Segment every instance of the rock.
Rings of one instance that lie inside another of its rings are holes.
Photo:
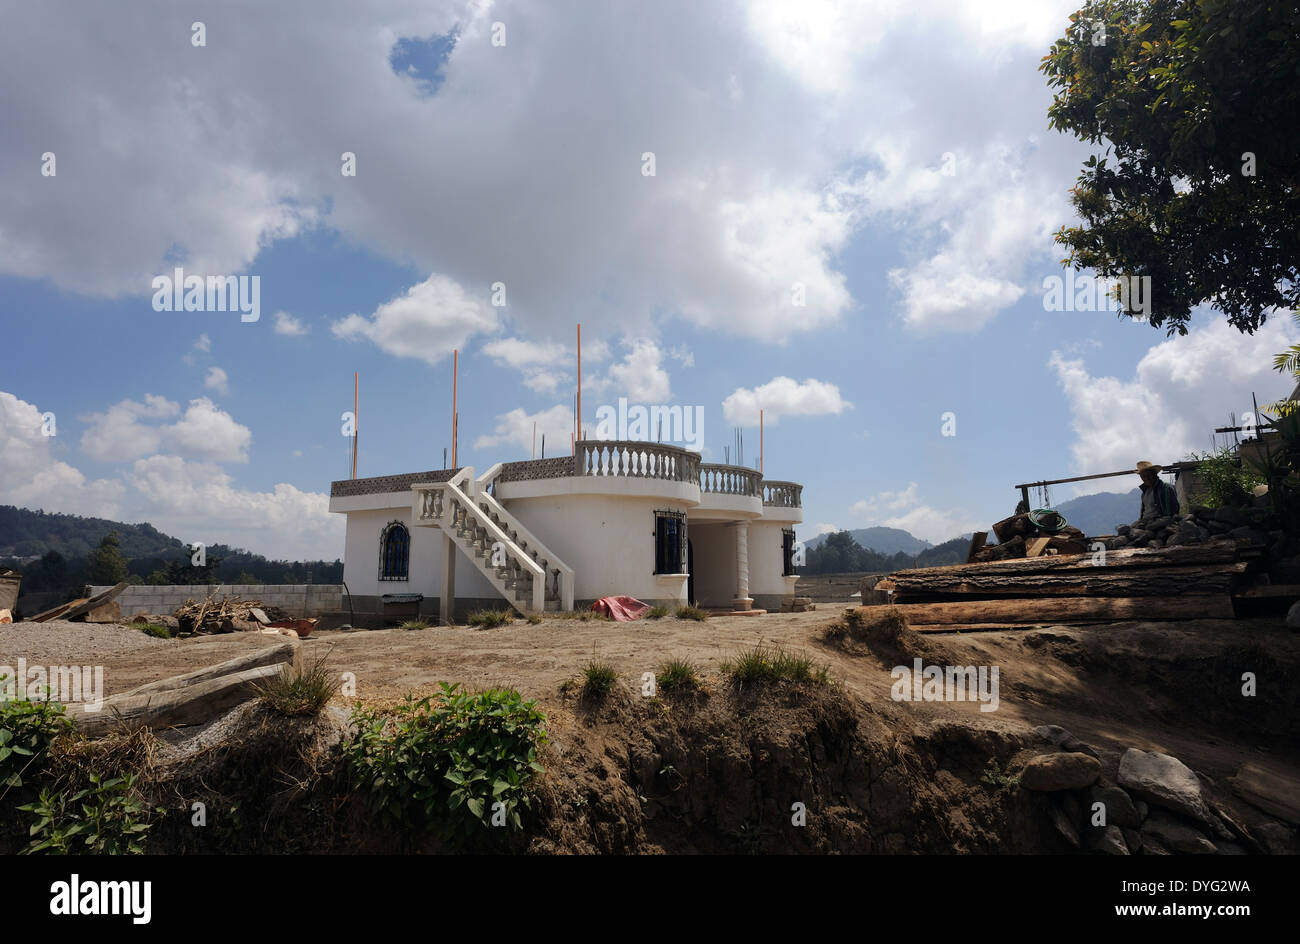
[[[1096,756],[1096,752],[1090,747],[1072,735],[1069,731],[1058,725],[1040,725],[1031,730],[1034,735],[1068,752],[1079,752]]]
[[[1224,522],[1216,520],[1210,520],[1206,522],[1206,527],[1209,532],[1213,534],[1224,534],[1228,532],[1231,526]]]
[[[1300,825],[1300,782],[1284,773],[1259,765],[1247,763],[1241,766],[1228,782],[1235,793],[1253,806],[1273,816],[1293,824]],[[1287,625],[1293,628],[1300,626],[1300,601],[1292,606],[1287,616]]]
[[[1052,824],[1065,841],[1073,848],[1078,849],[1080,845],[1080,840],[1077,832],[1074,827],[1069,821],[1065,813],[1058,807],[1053,804],[1048,811]]]
[[[1103,854],[1116,855],[1130,855],[1124,835],[1120,827],[1114,825],[1110,825],[1103,828],[1094,828],[1089,830],[1087,834],[1087,846],[1090,851]]]
[[[1300,601],[1290,606],[1286,618],[1286,626],[1293,629],[1300,628]]]
[[[1152,530],[1162,530],[1171,526],[1174,522],[1172,516],[1165,516],[1154,519],[1148,527]]]
[[[1253,832],[1270,854],[1281,855],[1292,854],[1296,852],[1295,843],[1295,831],[1282,823],[1269,821],[1255,826]]]
[[[1121,827],[1121,831],[1128,849],[1131,854],[1136,854],[1142,851],[1143,847],[1143,843],[1141,834],[1137,829]]]
[[[1113,786],[1093,786],[1090,792],[1090,800],[1092,804],[1100,803],[1104,804],[1105,824],[1114,826],[1136,828],[1141,824],[1142,818],[1131,798],[1123,789]]]
[[[1213,520],[1223,523],[1232,527],[1238,526],[1246,522],[1247,518],[1244,511],[1230,506],[1222,506],[1213,510],[1212,514]]]
[[[1266,532],[1252,526],[1247,525],[1231,529],[1227,533],[1228,537],[1241,541],[1248,541],[1253,544],[1265,545],[1269,543],[1268,536]]]
[[[1149,815],[1149,806],[1146,802],[1139,799],[1135,801],[1134,805],[1140,819],[1144,820]]]
[[[1161,811],[1154,811],[1142,825],[1141,830],[1145,844],[1148,838],[1152,837],[1172,851],[1187,854],[1214,854],[1217,850],[1213,843],[1200,831]]]
[[[1202,786],[1195,773],[1174,757],[1158,752],[1146,752],[1134,748],[1125,752],[1121,759],[1118,775],[1119,785],[1135,795],[1163,808],[1182,813],[1201,822],[1208,821],[1209,813],[1202,795]]]
[[[1132,528],[1128,525],[1120,525],[1115,528],[1115,531],[1118,536],[1128,536]]]
[[[1040,755],[1031,759],[1026,765],[1020,777],[1020,785],[1025,789],[1037,791],[1053,791],[1083,789],[1095,783],[1101,773],[1101,764],[1095,757],[1079,752]]]

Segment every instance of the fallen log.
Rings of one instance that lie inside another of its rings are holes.
[[[1010,596],[1108,596],[1115,597],[1193,594],[1208,595],[1232,592],[1238,575],[1246,570],[1247,565],[1243,562],[1204,566],[1180,567],[1144,567],[1128,569],[1107,567],[1068,568],[1056,573],[1010,574],[972,572],[964,568],[932,571],[920,578],[915,571],[902,571],[882,581],[895,591],[899,599],[905,594],[986,594]]]
[[[904,573],[913,578],[927,577],[934,574],[961,572],[992,574],[1015,574],[1042,573],[1069,570],[1184,566],[1235,563],[1247,557],[1233,541],[1217,541],[1193,545],[1180,545],[1164,548],[1133,548],[1105,551],[1105,564],[1094,564],[1092,554],[1045,556],[911,569],[894,573],[891,577]]]
[[[1080,622],[1209,618],[1231,619],[1234,615],[1231,598],[1226,595],[1184,595],[1176,598],[1147,597],[1110,598],[1106,597],[1072,597],[900,604],[893,607],[907,618],[909,625],[924,625],[988,623],[1029,623],[1048,624]],[[878,607],[861,607],[870,616]]]
[[[105,699],[99,711],[90,712],[81,704],[70,716],[82,733],[91,738],[98,737],[118,727],[131,728],[143,725],[153,728],[165,728],[203,723],[233,707],[256,696],[261,687],[279,675],[285,667],[281,664],[262,666],[192,684],[183,688],[139,694],[122,694]]]
[[[292,641],[279,644],[262,647],[251,652],[184,675],[174,676],[137,687],[114,697],[134,696],[178,690],[194,684],[264,666],[289,664],[296,673],[301,670],[301,648]]]

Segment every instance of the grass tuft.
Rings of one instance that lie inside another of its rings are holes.
[[[697,606],[692,605],[688,605],[677,608],[675,615],[678,620],[687,620],[704,621],[709,618],[707,611]]]
[[[429,628],[430,624],[426,621],[422,619],[415,619],[413,620],[408,620],[400,624],[399,628],[405,630],[411,631],[424,630]]]
[[[617,680],[617,673],[611,665],[593,659],[587,664],[582,673],[584,682],[581,692],[583,698],[595,700],[603,699],[609,694]]]
[[[767,647],[759,645],[751,649],[742,651],[734,659],[723,663],[721,667],[723,672],[728,675],[739,685],[783,681],[823,684],[828,682],[828,670],[827,666],[817,667],[808,655],[790,653],[779,647]]]
[[[656,673],[656,683],[658,688],[667,692],[679,692],[695,690],[699,687],[698,673],[693,664],[683,658],[672,658],[660,665]]]
[[[514,614],[509,610],[479,610],[470,613],[468,617],[468,625],[483,628],[496,628],[513,622]]]
[[[139,630],[147,635],[157,638],[165,639],[169,639],[173,638],[173,633],[167,626],[158,624],[147,623],[138,625]]]
[[[644,619],[654,620],[663,618],[669,615],[670,611],[668,607],[660,605],[656,605],[649,608],[644,615]]]
[[[326,705],[337,691],[339,684],[333,672],[325,666],[325,658],[322,657],[296,677],[288,666],[279,675],[262,686],[258,698],[262,704],[282,715],[292,717],[318,714]]]

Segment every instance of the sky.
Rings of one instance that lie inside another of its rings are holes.
[[[402,0],[225,3],[200,7],[163,2],[34,4],[1,0],[0,76],[0,503],[151,524],[188,542],[228,543],[281,559],[341,557],[344,517],[327,513],[330,481],[349,476],[354,373],[360,375],[359,476],[439,469],[451,440],[452,350],[459,350],[459,462],[479,468],[532,456],[534,422],[550,456],[568,454],[576,379],[576,325],[582,323],[583,425],[619,401],[702,410],[704,461],[723,462],[740,427],[748,466],[758,461],[762,409],[765,476],[804,483],[802,537],[837,528],[897,526],[934,543],[986,526],[1015,508],[1014,484],[1176,460],[1209,448],[1211,429],[1291,390],[1269,361],[1300,335],[1281,314],[1248,337],[1207,308],[1181,338],[1103,310],[1048,310],[1046,280],[1068,277],[1052,233],[1075,220],[1068,196],[1090,147],[1047,128],[1050,93],[1037,66],[1078,0],[830,0],[592,4]],[[162,282],[182,276],[246,278],[246,310],[173,310]],[[1137,480],[1113,479],[1052,493],[1057,501],[1091,489],[1127,491]]]

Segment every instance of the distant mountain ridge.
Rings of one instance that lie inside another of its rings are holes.
[[[1130,523],[1140,516],[1140,490],[1135,488],[1126,493],[1102,492],[1071,499],[1052,506],[1066,518],[1068,524],[1081,530],[1088,536],[1114,534],[1117,525]],[[916,537],[904,529],[877,526],[849,531],[856,542],[865,548],[887,556],[901,552],[914,556],[937,545]],[[823,533],[805,542],[808,549],[815,549],[823,544],[827,535]],[[1014,508],[1009,508],[1005,517],[1010,515]],[[990,536],[990,542],[996,540]]]
[[[880,526],[859,529],[854,529],[849,532],[857,543],[863,547],[881,554],[890,555],[901,552],[914,556],[933,546],[930,542],[917,538],[906,530]],[[809,540],[806,545],[809,549],[818,547],[827,537],[823,534]]]

